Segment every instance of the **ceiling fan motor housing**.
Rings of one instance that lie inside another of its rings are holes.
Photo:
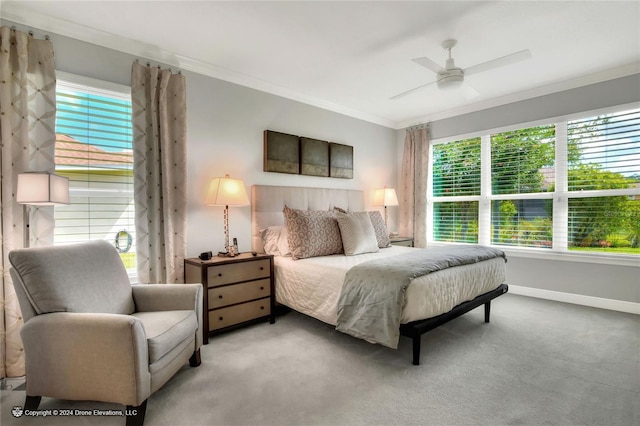
[[[437,76],[437,82],[438,88],[443,89],[451,89],[459,87],[462,85],[464,78],[464,74],[461,68],[452,68],[439,72]]]

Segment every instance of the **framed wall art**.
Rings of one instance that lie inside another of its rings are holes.
[[[300,137],[300,151],[301,155],[300,170],[300,174],[314,176],[320,176],[329,177],[329,142],[303,137]]]
[[[329,143],[330,165],[330,171],[329,176],[331,177],[353,179],[353,148],[352,146],[335,143]]]
[[[264,153],[263,170],[269,172],[274,172],[296,174],[300,174],[300,145],[298,136],[268,130],[264,130]]]

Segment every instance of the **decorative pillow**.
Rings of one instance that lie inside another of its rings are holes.
[[[288,240],[289,246],[293,259],[297,259],[343,253],[343,246],[340,232],[334,211],[303,210],[292,209],[285,205],[284,211],[285,223],[288,234]]]
[[[365,253],[378,252],[378,244],[373,226],[367,212],[354,212],[349,214],[342,213],[338,213],[337,220],[341,233],[344,251],[345,255],[355,255]]]
[[[391,244],[388,231],[383,218],[379,211],[368,211],[372,225],[374,229],[379,249],[380,248],[385,248],[390,246]]]
[[[290,255],[287,238],[287,229],[283,226],[270,226],[270,227],[260,230],[260,234],[262,238],[265,253],[278,256],[285,256]]]
[[[386,227],[383,217],[379,211],[368,211],[367,213],[370,215],[370,219],[374,229],[379,248],[385,248],[391,246],[391,241],[389,237],[389,233]],[[335,211],[343,213],[354,213],[335,206],[334,209]]]

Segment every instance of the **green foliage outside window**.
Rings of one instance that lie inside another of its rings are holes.
[[[568,194],[568,219],[567,228],[568,248],[574,250],[612,251],[617,253],[640,254],[640,196],[596,194],[584,196],[582,191],[599,191],[640,188],[640,166],[636,157],[640,150],[640,111],[636,110],[569,122],[567,128],[568,137],[566,146]],[[554,192],[556,188],[555,173],[556,155],[556,125],[552,124],[505,132],[491,135],[491,195],[530,194]],[[491,239],[492,244],[551,248],[553,232],[553,200],[533,197],[526,200],[492,200]],[[433,149],[433,195],[437,197],[458,196],[479,196],[481,177],[481,138],[474,138],[457,142],[435,145]],[[477,201],[434,202],[434,239],[438,241],[477,242],[478,206]]]

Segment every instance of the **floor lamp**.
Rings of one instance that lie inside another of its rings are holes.
[[[30,229],[29,210],[29,206],[52,206],[69,204],[69,183],[68,178],[47,172],[27,172],[18,175],[16,202],[23,205],[24,225],[24,248],[29,247]]]
[[[211,180],[206,199],[206,205],[211,206],[225,206],[224,215],[225,251],[218,254],[221,256],[227,256],[232,257],[238,255],[236,247],[231,248],[229,244],[229,233],[228,210],[229,206],[242,206],[249,205],[249,200],[242,179],[231,179],[228,173],[222,178],[215,178]]]

